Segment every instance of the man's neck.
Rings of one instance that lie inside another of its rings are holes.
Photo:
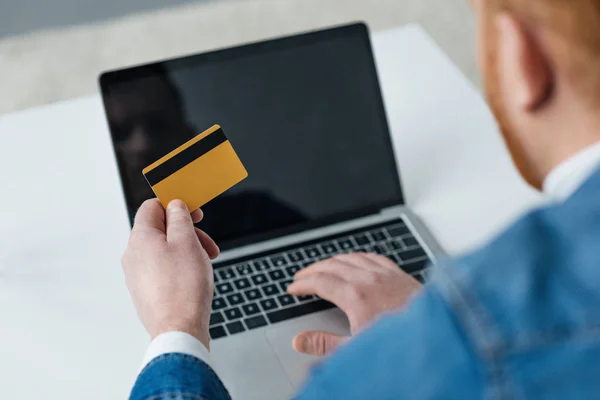
[[[537,122],[527,127],[526,131],[533,133],[529,145],[534,150],[535,158],[531,160],[542,182],[548,177],[553,170],[600,141],[600,107],[590,108],[589,104],[581,99],[581,95],[564,90],[562,97],[556,99],[541,112]]]
[[[543,192],[555,201],[564,201],[580,188],[583,183],[600,167],[600,138],[594,142],[576,152],[565,159],[551,170],[544,181],[543,188]]]

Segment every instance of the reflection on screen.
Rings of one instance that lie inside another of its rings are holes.
[[[361,35],[337,38],[280,50],[261,50],[240,56],[183,65],[172,63],[161,64],[152,75],[114,84],[105,93],[105,103],[131,216],[143,201],[154,196],[141,173],[146,166],[214,124],[220,124],[249,172],[247,180],[205,206],[205,219],[200,226],[221,243],[346,213],[400,201],[401,194],[369,49]]]

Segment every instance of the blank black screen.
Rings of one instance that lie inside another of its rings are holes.
[[[101,80],[105,105],[131,218],[143,200],[154,196],[141,174],[141,169],[214,124],[221,126],[250,174],[248,179],[203,207],[206,219],[199,225],[221,244],[246,242],[260,235],[267,236],[373,212],[385,206],[402,203],[402,196],[367,31],[363,24],[227,50],[106,74]]]

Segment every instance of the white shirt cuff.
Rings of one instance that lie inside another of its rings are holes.
[[[146,367],[152,360],[162,355],[172,353],[180,353],[196,357],[210,366],[210,354],[206,347],[196,338],[184,332],[167,332],[156,337],[149,346],[145,354],[142,369]]]

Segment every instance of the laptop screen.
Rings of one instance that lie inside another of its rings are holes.
[[[214,124],[221,126],[249,173],[245,181],[203,207],[206,219],[198,225],[212,236],[223,249],[372,213],[384,207],[403,203],[402,195],[367,29],[362,23],[344,27],[225,50],[104,74],[100,81],[107,115],[131,220],[143,201],[154,196],[141,172],[143,168]]]

